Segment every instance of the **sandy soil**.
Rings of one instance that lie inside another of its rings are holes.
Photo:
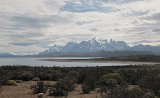
[[[4,86],[2,87],[2,91],[0,95],[0,98],[38,98],[36,97],[38,96],[33,94],[31,88],[30,90],[31,85],[35,84],[35,82],[33,81],[29,81],[27,82],[22,82],[17,85],[19,86]],[[69,92],[69,96],[68,94],[67,98],[101,98],[100,95],[101,94],[98,94],[95,92],[94,91],[89,94],[82,94],[81,87],[81,85],[77,85],[74,91],[73,92]],[[48,96],[48,94],[46,94],[42,97],[45,98],[66,98],[64,97],[58,97]]]

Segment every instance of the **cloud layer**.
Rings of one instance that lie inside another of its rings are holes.
[[[160,1],[158,0],[33,0],[1,0],[0,3],[0,48],[0,52],[27,52],[29,53],[42,51],[51,46],[55,44],[64,44],[69,41],[74,41],[78,42],[82,40],[87,40],[95,37],[103,39],[107,39],[122,40],[127,42],[131,45],[138,44],[160,45],[160,28],[159,30],[160,22],[160,5],[159,7]]]

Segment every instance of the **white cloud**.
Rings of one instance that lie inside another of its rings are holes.
[[[94,37],[112,39],[118,40],[122,40],[130,43],[130,45],[136,44],[142,42],[145,44],[156,45],[160,44],[158,36],[160,36],[159,28],[158,25],[160,25],[160,20],[159,13],[160,5],[159,7],[160,1],[158,0],[12,0],[0,0],[0,45],[1,46],[0,51],[5,52],[34,52],[41,51],[45,49],[54,44],[63,44],[69,41],[76,41],[78,42],[82,40],[86,40],[90,39]]]

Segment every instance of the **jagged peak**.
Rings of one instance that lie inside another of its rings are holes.
[[[98,39],[95,37],[91,39],[86,41],[82,41],[78,43],[73,41],[69,42],[65,45],[64,46],[58,45],[56,45],[56,44],[46,51],[45,52],[49,53],[47,54],[53,53],[57,53],[57,52],[59,53],[74,52],[82,53],[87,52],[104,51],[118,51],[133,50],[133,51],[136,50],[136,52],[139,48],[140,51],[147,50],[147,51],[152,48],[153,50],[154,48],[154,51],[158,52],[160,51],[155,49],[157,49],[157,47],[150,46],[142,47],[140,46],[144,46],[146,45],[139,44],[139,46],[130,47],[126,42],[122,41],[116,41],[112,39],[109,40],[105,39]],[[160,48],[159,46],[158,49]]]

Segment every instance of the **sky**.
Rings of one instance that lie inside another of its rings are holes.
[[[0,0],[0,52],[30,53],[37,53],[49,48],[50,47],[55,44],[63,45],[70,41],[79,42],[83,40],[87,40],[91,39],[95,37],[99,39],[111,39],[119,41],[124,41],[131,45],[141,44],[154,45],[160,45],[160,0]]]

